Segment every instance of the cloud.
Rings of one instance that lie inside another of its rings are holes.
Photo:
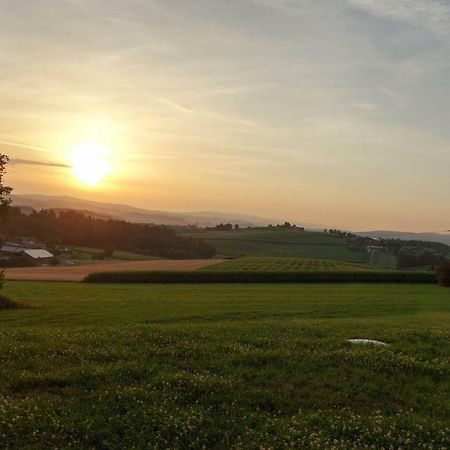
[[[24,159],[16,158],[11,158],[10,161],[11,164],[30,165],[49,167],[64,168],[71,168],[71,166],[67,164],[41,161]]]
[[[159,97],[157,97],[154,99],[180,112],[187,113],[192,113],[195,111],[191,108],[174,101],[167,98]]]
[[[426,28],[439,35],[446,36],[450,35],[450,3],[446,0],[351,0],[346,0],[353,6],[366,11],[375,16],[393,19],[414,25]]]

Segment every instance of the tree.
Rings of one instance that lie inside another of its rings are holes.
[[[450,287],[450,261],[445,261],[447,262],[444,262],[438,267],[437,272],[437,278],[439,285],[446,287]]]
[[[0,153],[0,217],[3,221],[6,218],[9,206],[11,202],[11,198],[10,195],[12,191],[12,187],[4,186],[3,179],[6,173],[6,166],[9,160],[9,156]],[[0,290],[3,286],[4,282],[4,269],[0,273]]]
[[[6,166],[9,161],[9,156],[2,154],[0,154],[0,218],[4,219],[7,216],[8,208],[12,200],[11,199],[10,195],[12,191],[12,187],[4,186],[3,181],[4,177],[6,173]]]
[[[113,245],[106,245],[104,249],[105,258],[108,259],[112,258],[112,257],[114,253],[115,249]]]

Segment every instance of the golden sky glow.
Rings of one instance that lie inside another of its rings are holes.
[[[61,194],[129,204],[157,210],[241,212],[295,222],[351,229],[443,230],[449,228],[450,106],[450,5],[439,0],[246,0],[231,2],[219,0],[184,1],[141,0],[7,0],[0,3],[0,151],[11,156],[7,179],[17,193]]]

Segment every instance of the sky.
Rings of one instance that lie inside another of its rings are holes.
[[[450,0],[0,0],[0,152],[11,156],[6,181],[20,194],[70,195],[95,200],[128,204],[157,210],[238,212],[358,231],[380,229],[419,231],[444,231],[450,229]],[[80,171],[94,171],[99,158],[89,156],[91,149],[100,149],[109,171],[103,180],[93,187],[75,175],[72,166],[81,148],[84,161]]]

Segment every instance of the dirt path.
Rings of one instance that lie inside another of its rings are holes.
[[[167,270],[194,270],[216,264],[222,262],[222,260],[210,260],[161,260],[110,262],[106,263],[99,263],[88,265],[64,267],[38,267],[16,268],[6,269],[5,273],[6,279],[13,280],[60,281],[82,281],[86,275],[94,272],[115,271],[132,271],[139,270],[144,271]]]

